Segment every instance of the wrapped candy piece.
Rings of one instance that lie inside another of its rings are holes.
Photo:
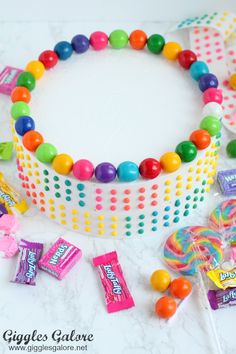
[[[0,74],[0,93],[7,95],[10,95],[11,93],[11,92],[16,85],[17,79],[22,70],[14,67],[8,66],[6,66]]]
[[[25,199],[22,198],[5,180],[2,173],[0,173],[0,203],[4,203],[9,212],[12,212],[12,208],[16,210],[22,214],[28,210],[28,206]]]
[[[217,179],[220,186],[221,191],[223,195],[228,196],[235,196],[236,194],[236,169],[232,169],[230,170],[222,171],[218,172]]]
[[[13,142],[2,142],[4,143],[0,143],[0,160],[4,160],[7,161],[11,159],[13,148]]]
[[[65,276],[77,262],[82,256],[82,251],[78,248],[62,238],[59,238],[46,253],[42,258],[39,263],[39,267],[43,270],[55,277],[59,280],[62,280]]]
[[[212,280],[217,287],[221,289],[225,289],[231,287],[236,287],[236,268],[234,268],[230,270],[218,269],[211,270],[207,272],[207,276]]]
[[[104,289],[105,295],[105,300],[107,308],[108,313],[116,312],[121,310],[130,308],[135,306],[133,299],[129,291],[126,283],[124,278],[122,270],[118,261],[117,253],[115,251],[93,258],[93,265],[98,268],[99,273],[102,284]]]
[[[236,305],[236,288],[228,288],[230,289],[222,290],[209,290],[207,295],[210,305],[213,310],[216,310],[220,308],[224,308],[229,306]]]
[[[19,244],[19,253],[15,273],[11,282],[16,283],[30,285],[36,285],[35,281],[37,273],[39,260],[41,257],[43,249],[43,244],[41,243],[30,242],[25,240],[21,240]]]
[[[0,219],[4,214],[8,214],[7,208],[5,207],[4,203],[0,203]]]
[[[0,231],[4,231],[4,233],[8,234],[16,232],[19,228],[19,222],[17,219],[15,215],[8,214],[4,214],[0,219]]]
[[[5,236],[0,237],[0,251],[4,253],[4,257],[6,258],[10,258],[14,256],[18,251],[18,245],[16,240],[13,236],[9,235],[5,235]]]

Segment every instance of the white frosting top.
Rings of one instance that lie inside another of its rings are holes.
[[[48,71],[38,83],[31,102],[31,111],[36,123],[36,129],[42,133],[46,141],[55,145],[60,153],[68,153],[75,159],[86,158],[96,164],[103,161],[109,161],[116,165],[125,160],[131,160],[139,164],[144,158],[151,157],[159,159],[164,152],[173,151],[178,143],[189,138],[190,133],[198,127],[201,116],[202,99],[197,83],[191,78],[189,72],[181,68],[178,63],[169,61],[161,55],[154,55],[147,50],[137,51],[128,48],[119,50],[109,49],[98,52],[91,49],[83,55],[74,55],[65,62],[61,62],[52,70]],[[185,49],[189,47],[180,30],[178,39]],[[170,34],[167,39],[174,40],[176,36]]]

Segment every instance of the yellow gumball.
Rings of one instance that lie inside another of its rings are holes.
[[[150,279],[150,283],[153,289],[158,291],[163,292],[168,288],[171,282],[171,277],[168,271],[160,269],[153,272]]]
[[[69,155],[65,154],[58,154],[54,159],[52,165],[53,169],[58,173],[64,175],[68,175],[70,172],[73,166],[73,161],[71,157]]]
[[[229,80],[229,83],[230,87],[234,90],[236,90],[236,74],[235,74],[231,75],[231,76]]]
[[[25,69],[25,70],[29,72],[34,76],[36,80],[40,79],[43,75],[45,70],[45,68],[42,62],[41,61],[33,60],[35,61],[30,61],[27,65]]]
[[[170,60],[176,60],[179,54],[182,50],[182,48],[180,44],[176,42],[167,42],[164,46],[163,50],[162,54],[163,52],[164,57]]]
[[[164,171],[170,173],[175,171],[178,170],[181,165],[181,160],[178,154],[174,152],[168,152],[164,154],[160,159],[161,166]]]

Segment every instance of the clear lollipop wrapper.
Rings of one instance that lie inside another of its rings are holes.
[[[195,280],[195,285],[197,288],[203,307],[206,311],[208,318],[208,322],[210,326],[214,341],[215,351],[213,352],[221,354],[223,353],[216,328],[207,294],[206,277],[207,272],[217,268],[223,260],[224,253],[223,240],[221,234],[209,228],[202,226],[190,226],[178,230],[168,237],[164,245],[163,252],[163,257],[165,262],[169,267],[171,269],[183,275],[190,276]]]
[[[236,198],[234,199],[229,199],[225,200],[219,204],[217,206],[211,213],[209,219],[209,224],[212,229],[222,234],[225,241],[231,242],[231,238],[235,243],[236,245]]]

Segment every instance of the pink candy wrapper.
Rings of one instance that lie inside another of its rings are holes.
[[[19,244],[19,254],[15,273],[12,282],[17,283],[31,285],[35,285],[35,281],[37,273],[38,267],[38,262],[42,254],[43,248],[43,244],[39,243],[31,242],[25,240],[21,240]]]
[[[65,276],[82,256],[82,251],[67,241],[61,238],[59,238],[41,259],[39,263],[39,267],[50,274],[55,277],[59,280],[63,279]]]
[[[9,235],[4,235],[6,236],[0,236],[0,251],[4,253],[4,257],[6,258],[10,258],[14,256],[18,251],[18,245],[16,240],[13,236]]]
[[[107,308],[108,313],[111,313],[130,308],[135,306],[133,299],[128,289],[127,285],[123,276],[122,270],[118,261],[117,253],[114,251],[104,255],[93,258],[93,265],[98,268],[99,273],[100,277],[105,293],[105,300]]]
[[[6,66],[2,72],[0,74],[0,93],[7,94],[5,95],[10,95],[11,93],[11,92],[16,85],[17,79],[19,75],[22,71],[21,69],[15,68],[10,66]]]

